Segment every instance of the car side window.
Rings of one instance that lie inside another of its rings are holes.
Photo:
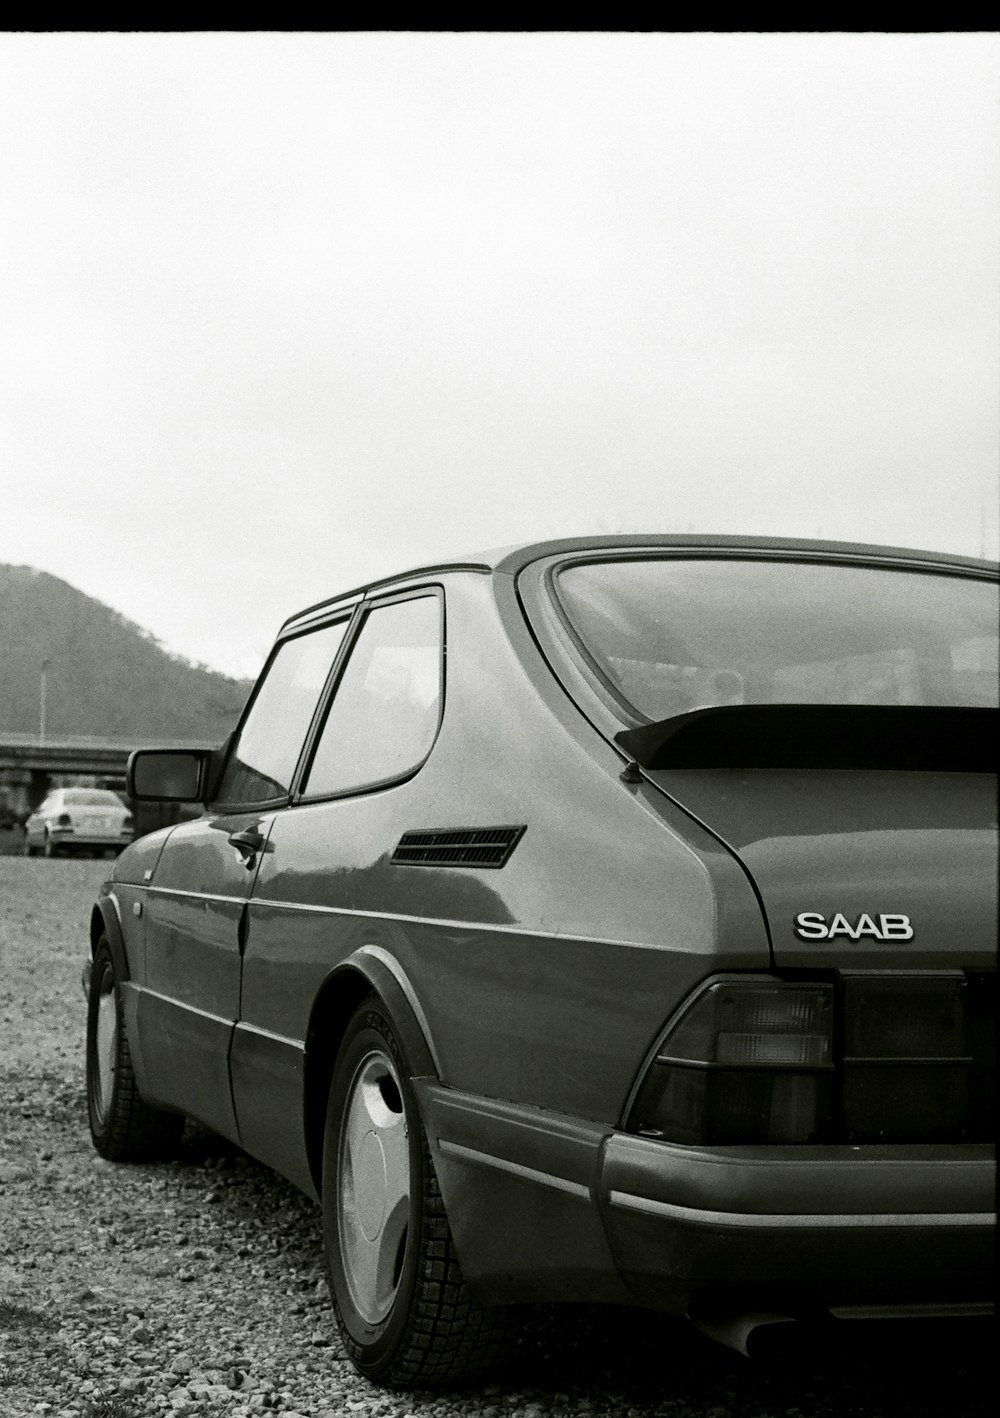
[[[330,795],[393,782],[418,768],[433,746],[440,718],[442,694],[442,600],[432,594],[373,607],[367,614],[338,685],[311,764],[303,792],[308,796]]]
[[[226,804],[255,804],[284,796],[288,792],[308,727],[349,623],[346,619],[282,643],[269,665],[231,751],[216,798]]]

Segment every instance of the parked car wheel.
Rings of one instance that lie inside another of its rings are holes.
[[[143,1101],[137,1091],[126,1032],[122,1000],[108,939],[102,936],[95,953],[90,982],[88,1004],[86,1064],[87,1096],[90,1127],[95,1148],[104,1158],[114,1161],[135,1161],[168,1154],[177,1146],[183,1126],[183,1117],[152,1108]]]
[[[481,1309],[471,1297],[462,1278],[401,1046],[383,1005],[373,996],[352,1016],[335,1066],[328,1106],[324,1145],[323,1198],[325,1242],[335,1309],[344,1345],[357,1367],[371,1379],[398,1387],[450,1384],[486,1368],[502,1356],[512,1317],[506,1311]]]

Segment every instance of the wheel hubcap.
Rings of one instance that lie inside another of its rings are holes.
[[[96,1079],[96,1100],[99,1117],[103,1122],[110,1108],[117,1066],[118,1042],[118,1020],[113,978],[106,971],[101,980],[97,1009],[94,1052]]]
[[[345,1109],[338,1160],[338,1198],[340,1248],[345,1278],[355,1307],[366,1322],[376,1325],[388,1315],[398,1288],[408,1227],[410,1188],[409,1146],[399,1076],[390,1057],[375,1050],[363,1059],[354,1075]]]

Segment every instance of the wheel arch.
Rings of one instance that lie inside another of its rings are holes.
[[[117,980],[122,981],[130,978],[130,973],[121,925],[116,906],[112,898],[104,897],[92,909],[90,925],[90,938],[91,958],[93,958],[102,934],[107,937],[113,960]]]
[[[324,980],[313,1002],[306,1038],[303,1072],[304,1130],[308,1163],[317,1195],[322,1195],[323,1137],[328,1096],[334,1065],[347,1025],[364,998],[375,994],[386,1008],[396,1028],[410,1066],[411,1077],[440,1081],[440,1067],[425,1015],[415,991],[397,959],[381,946],[365,945],[351,955]]]

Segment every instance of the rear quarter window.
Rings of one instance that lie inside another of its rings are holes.
[[[317,745],[304,788],[306,796],[329,796],[396,781],[417,769],[429,753],[437,733],[442,703],[442,599],[433,593],[371,608],[367,613],[343,671]]]

